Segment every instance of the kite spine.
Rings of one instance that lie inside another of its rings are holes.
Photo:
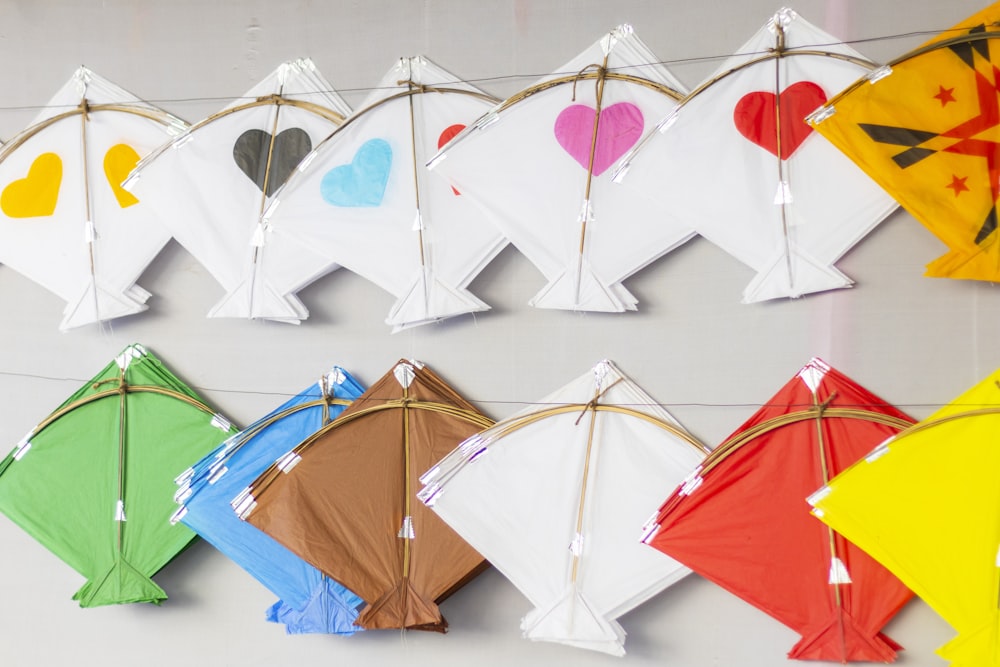
[[[268,144],[268,148],[265,166],[263,185],[261,189],[261,199],[258,213],[257,230],[261,237],[260,244],[254,243],[252,262],[252,268],[253,276],[250,280],[249,289],[249,311],[253,313],[256,280],[256,276],[260,260],[261,248],[263,244],[263,228],[265,224],[264,216],[268,197],[268,191],[271,174],[271,165],[273,157],[273,151],[277,135],[281,105],[275,104],[273,121]],[[276,97],[280,98],[284,88],[283,82]]]
[[[778,186],[775,202],[780,205],[780,213],[785,254],[785,261],[789,287],[794,289],[794,279],[793,275],[787,211],[790,195],[785,177],[783,150],[781,139],[782,131],[782,124],[780,94],[782,90],[781,83],[781,57],[785,50],[785,33],[780,21],[775,21],[776,45],[774,51],[777,57],[774,58],[774,90],[775,142],[777,162]]]
[[[592,216],[592,211],[590,203],[594,163],[603,102],[603,96],[606,79],[609,54],[605,54],[602,64],[598,66],[595,88],[595,113],[589,152],[586,181],[584,195],[584,204],[580,222],[581,226],[576,269],[576,284],[574,301],[577,306],[580,300],[580,290],[588,222]],[[595,66],[588,65],[585,70]],[[574,98],[575,96],[575,82],[574,84]]]
[[[411,494],[410,469],[410,442],[409,411],[408,407],[409,401],[408,387],[403,386],[403,448],[404,452],[403,485],[404,494],[403,511],[403,524],[399,534],[403,539],[403,550],[402,579],[407,580],[409,576],[410,564],[410,544],[412,535],[410,498]]]
[[[410,122],[411,156],[411,162],[414,190],[414,203],[416,211],[415,227],[418,235],[419,255],[423,287],[424,307],[424,312],[429,311],[429,290],[425,249],[424,229],[421,211],[419,172],[418,166],[414,96],[411,94],[407,96]],[[410,77],[407,82],[408,91],[412,92],[415,84]],[[410,63],[407,67],[413,67]]]
[[[596,389],[594,398],[585,406],[585,412],[589,413],[587,441],[584,457],[584,467],[582,475],[573,544],[575,548],[571,549],[573,556],[571,575],[571,583],[575,589],[580,562],[583,551],[582,542],[583,538],[582,534],[591,460],[594,442],[597,414],[596,408],[597,402],[603,393],[599,385]],[[612,386],[617,383],[620,379],[611,385]]]
[[[834,601],[837,611],[838,629],[841,648],[841,659],[846,662],[848,654],[844,617],[843,597],[841,591],[841,584],[850,583],[849,576],[846,581],[834,577],[834,563],[841,562],[837,551],[835,531],[827,525],[827,530],[831,560],[830,583],[834,589]],[[815,423],[822,482],[824,486],[829,483],[830,478],[823,427],[823,412],[835,396],[836,392],[832,393],[821,405],[814,389],[810,389],[815,411]]]
[[[493,420],[475,411],[441,403],[411,400],[406,402],[400,399],[393,399],[380,404],[358,410],[349,414],[343,414],[300,443],[291,451],[300,455],[323,435],[331,430],[370,414],[390,409],[406,408],[431,411],[449,415],[473,424],[485,429],[495,425]],[[273,464],[262,473],[254,486],[248,489],[251,496],[254,491],[266,488],[278,475],[279,469]]]

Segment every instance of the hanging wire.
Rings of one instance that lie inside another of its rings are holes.
[[[841,41],[801,45],[794,49],[819,49],[845,45],[870,44],[896,40],[966,32],[969,27],[955,27],[953,28],[920,30]],[[730,53],[671,59],[607,69],[611,72],[621,72],[653,66],[674,66],[705,63],[721,61],[736,55],[767,55],[767,51],[734,54]],[[443,81],[439,85],[469,84],[474,85],[497,82],[508,82],[526,79],[535,80],[544,76],[572,76],[575,72],[505,74],[467,79],[457,79],[450,81]],[[143,101],[153,104],[179,104],[209,102],[231,102],[235,100],[250,100],[255,99],[241,96],[233,97],[207,96],[203,97],[154,98]],[[338,93],[342,95],[358,93],[369,93],[376,90],[396,89],[391,87],[361,87],[301,93],[302,98],[319,94]],[[0,105],[0,111],[26,111],[62,108],[70,109],[73,105]]]
[[[615,405],[629,408],[658,407],[669,409],[676,408],[729,408],[748,409],[771,408],[796,408],[809,409],[813,405],[809,403],[794,404],[782,403],[737,402],[689,402],[652,402],[616,403]],[[871,403],[843,405],[844,408],[867,409],[888,406],[899,408],[939,408],[945,405],[978,408],[991,405],[1000,406],[1000,400],[995,404],[985,404],[981,403],[965,404],[951,402],[943,403]],[[243,389],[234,389],[189,385],[194,391],[224,394],[267,396],[286,398],[297,396],[298,392],[267,391]],[[64,376],[51,376],[39,374],[0,370],[0,377],[9,377],[26,378],[56,382],[70,382],[82,384],[90,379]],[[516,406],[560,406],[565,404],[555,402],[469,398],[470,402],[479,405]],[[371,397],[372,400],[384,400],[388,398]]]

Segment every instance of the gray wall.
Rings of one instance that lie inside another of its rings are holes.
[[[641,300],[639,313],[606,315],[533,310],[526,303],[545,281],[515,249],[505,250],[471,287],[493,311],[392,335],[382,321],[393,298],[345,270],[331,275],[300,293],[312,316],[299,327],[264,322],[209,320],[203,316],[223,292],[198,263],[175,243],[170,244],[139,281],[154,294],[147,314],[60,334],[61,301],[7,268],[0,266],[0,441],[12,444],[129,342],[142,342],[207,399],[241,425],[271,409],[336,362],[369,384],[401,357],[422,359],[497,419],[578,376],[600,358],[613,359],[697,435],[713,445],[731,432],[813,355],[819,356],[872,390],[921,418],[974,383],[1000,362],[1000,292],[994,285],[923,278],[923,265],[943,252],[942,245],[910,216],[899,210],[838,264],[857,287],[804,298],[745,306],[738,299],[753,272],[699,238],[633,277],[627,286]],[[308,55],[353,105],[399,56],[424,54],[466,79],[503,76],[480,86],[503,97],[563,63],[618,23],[629,22],[662,60],[696,59],[672,68],[691,87],[719,62],[696,58],[727,55],[743,43],[779,6],[762,0],[584,0],[264,1],[2,0],[0,9],[0,137],[11,137],[81,64],[192,122],[214,112],[285,60]],[[625,663],[596,653],[521,640],[517,622],[530,605],[501,575],[490,570],[442,605],[452,629],[447,636],[376,631],[346,639],[324,636],[290,637],[261,618],[274,596],[207,544],[197,543],[155,578],[171,597],[160,607],[136,605],[81,611],[70,598],[82,579],[5,518],[0,520],[0,642],[4,665],[169,665],[179,663],[230,665],[434,664],[758,666],[783,665],[796,633],[703,579],[693,575],[621,619],[629,635]],[[944,28],[979,9],[984,0],[800,0],[793,7],[807,19],[847,40]],[[887,628],[904,647],[901,665],[943,665],[931,652],[954,634],[923,602],[914,600]],[[884,61],[918,44],[922,38],[913,36],[858,45],[871,58]]]

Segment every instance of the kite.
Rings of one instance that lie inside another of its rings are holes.
[[[802,19],[791,9],[782,9],[707,80],[698,86],[624,161],[614,177],[635,193],[663,201],[669,219],[683,222],[757,273],[743,293],[744,304],[852,286],[853,281],[834,267],[836,261],[897,207],[894,201],[841,153],[815,134],[803,119],[829,97],[875,66],[854,50]]]
[[[535,607],[522,621],[523,634],[529,639],[551,641],[623,656],[625,632],[615,619],[691,572],[688,568],[645,547],[638,540],[640,527],[662,498],[665,489],[679,483],[701,462],[708,451],[647,394],[606,360],[590,371],[533,406],[468,439],[421,478],[426,486],[417,496],[513,582]]]
[[[445,632],[447,625],[436,605],[486,566],[482,557],[415,498],[419,475],[465,439],[493,423],[420,362],[401,360],[335,420],[302,442],[250,484],[235,506],[237,514],[361,597],[365,604],[355,623],[365,629],[407,628]]]
[[[612,166],[650,129],[676,106],[684,88],[626,24],[615,29],[558,70],[491,110],[448,144],[429,164],[432,170],[447,177],[465,197],[474,200],[549,282],[529,302],[534,307],[583,311],[620,312],[636,309],[637,299],[621,284],[625,279],[694,236],[690,226],[667,222],[655,205],[611,184]]]
[[[295,293],[306,284],[338,267],[307,247],[287,245],[273,238],[262,214],[281,185],[314,146],[336,129],[350,110],[309,59],[286,62],[229,106],[192,126],[190,130],[142,161],[125,184],[131,192],[154,204],[162,222],[176,240],[204,266],[227,292],[207,316],[274,320],[297,324],[309,314]]]
[[[315,383],[267,415],[231,437],[178,478],[179,488],[175,498],[182,505],[172,520],[182,522],[246,570],[281,599],[268,610],[267,620],[284,623],[289,634],[313,633],[350,634],[358,630],[353,624],[361,599],[303,561],[266,535],[235,517],[230,502],[270,464],[289,452],[292,448],[327,424],[363,392],[363,388],[343,369],[335,367]]]
[[[394,331],[490,308],[465,288],[506,245],[506,239],[487,221],[465,194],[438,177],[428,176],[424,164],[443,143],[497,101],[420,56],[400,59],[381,80],[363,104],[340,129],[320,144],[303,162],[283,188],[278,191],[265,217],[275,239],[321,255],[369,280],[396,297],[386,320]]]
[[[999,613],[1000,579],[1000,522],[995,519],[1000,506],[1000,486],[996,479],[1000,453],[995,436],[1000,425],[1000,371],[995,372],[920,423],[887,440],[810,497],[814,515],[866,551],[897,576],[957,631],[959,635],[936,652],[955,667],[997,667],[1000,663]]]
[[[1000,196],[1000,73],[1000,46],[994,40],[1000,33],[1000,3],[996,3],[909,53],[872,72],[827,103],[810,118],[810,125],[847,155],[950,249],[946,254],[927,265],[927,276],[992,281],[1000,280],[1000,245],[997,240],[998,200]]]
[[[131,345],[28,434],[0,464],[0,511],[88,580],[73,597],[83,607],[136,602],[159,603],[168,596],[151,578],[196,537],[187,527],[170,524],[174,483],[170,471],[202,456],[235,431],[224,417],[215,413],[141,345]]]
[[[0,261],[66,301],[60,328],[64,330],[142,312],[150,294],[135,282],[169,240],[170,234],[155,222],[149,205],[121,188],[121,183],[141,157],[188,127],[184,122],[145,102],[82,66],[48,103],[32,123],[0,149]]]
[[[649,526],[645,541],[803,635],[789,653],[789,658],[847,663],[851,661],[893,662],[900,646],[879,631],[912,595],[906,587],[864,552],[810,516],[807,496],[878,443],[914,423],[910,418],[816,358],[811,361],[752,417],[707,457],[701,468],[672,493]]]

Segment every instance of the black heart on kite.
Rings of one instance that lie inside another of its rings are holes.
[[[264,192],[265,180],[267,184],[266,196],[270,197],[284,182],[298,164],[312,149],[311,139],[305,131],[299,128],[290,128],[280,132],[274,137],[273,148],[271,148],[272,135],[267,131],[255,129],[248,130],[239,136],[233,147],[233,157],[238,167]],[[270,176],[266,178],[269,149],[271,154],[270,163]]]

